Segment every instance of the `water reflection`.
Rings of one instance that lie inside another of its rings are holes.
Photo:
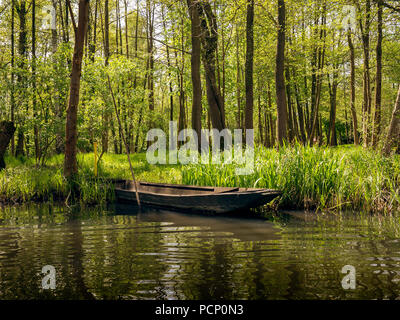
[[[138,213],[127,207],[119,207],[110,211],[96,209],[73,213],[62,207],[39,206],[30,208],[5,208],[0,211],[0,299],[301,299],[395,299],[399,297],[400,265],[400,243],[398,239],[398,219],[387,217],[344,217],[332,219],[302,219],[304,215],[272,221],[223,217],[192,215],[156,210]],[[357,273],[357,290],[343,290],[340,283],[343,276],[339,271],[346,263],[355,266]],[[54,291],[41,289],[41,268],[45,265],[52,265],[57,269],[56,287]]]

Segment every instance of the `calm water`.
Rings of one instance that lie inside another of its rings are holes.
[[[270,221],[255,219],[237,219],[222,217],[208,217],[161,211],[152,211],[138,214],[127,208],[120,207],[107,210],[91,209],[84,212],[74,212],[62,207],[41,206],[28,208],[6,208],[0,210],[0,299],[225,299],[395,299],[400,297],[400,224],[399,219],[386,217],[331,217],[317,218],[299,213],[295,216],[288,214]],[[43,290],[41,286],[41,268],[46,265],[53,265],[56,270],[56,290]],[[345,276],[340,271],[344,265],[353,265],[356,269],[356,290],[343,290],[340,280]]]

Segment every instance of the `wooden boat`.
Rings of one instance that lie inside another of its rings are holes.
[[[202,212],[224,213],[247,210],[253,208],[266,204],[281,194],[281,192],[276,190],[264,189],[229,187],[205,187],[181,185],[164,184],[143,182],[137,182],[139,195],[141,204],[159,207],[169,208],[175,210]],[[137,204],[135,192],[135,187],[133,181],[127,180],[116,182],[115,190],[117,201],[126,202]]]

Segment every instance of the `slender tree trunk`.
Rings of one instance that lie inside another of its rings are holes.
[[[109,0],[105,0],[104,9],[104,47],[105,65],[107,66],[109,61],[110,53],[109,30]],[[107,151],[108,153],[109,143],[109,127],[110,117],[109,113],[106,109],[103,113],[103,121],[102,144],[102,151],[106,153]]]
[[[396,101],[393,112],[386,139],[383,150],[383,154],[385,155],[389,155],[391,153],[392,147],[399,143],[400,133],[400,84],[399,87]]]
[[[268,147],[273,147],[273,146],[275,143],[275,133],[273,125],[272,114],[272,92],[270,86],[270,82],[268,82],[267,85],[267,90],[268,106],[267,119],[268,123],[268,127],[269,131],[268,130],[267,134],[269,137],[269,143]]]
[[[87,29],[89,0],[79,0],[79,11],[78,26],[76,31],[76,35],[72,65],[70,86],[69,103],[67,111],[66,124],[66,140],[64,166],[64,174],[67,178],[71,178],[78,173],[76,154],[77,154],[77,114],[79,102],[80,81],[81,75],[83,51],[86,31]]]
[[[185,39],[184,41],[185,34],[185,31],[184,22],[182,18],[181,20],[181,44],[181,55],[180,59],[181,61],[181,65],[179,68],[180,72],[180,76],[179,78],[180,82],[179,85],[180,99],[179,126],[179,130],[182,130],[187,127],[187,118],[186,104],[185,106],[186,100],[186,96],[184,86],[185,63],[184,48]]]
[[[240,77],[240,65],[239,44],[239,34],[238,25],[236,25],[236,88],[237,108],[238,108],[237,113],[237,127],[241,129],[241,98]]]
[[[19,19],[19,32],[18,51],[20,60],[19,61],[18,66],[22,71],[26,68],[25,64],[25,60],[27,56],[27,28],[26,21],[28,10],[26,0],[22,0],[16,4],[16,7]],[[22,110],[25,105],[26,111],[28,110],[28,104],[25,99],[26,92],[27,86],[27,80],[25,74],[20,74],[18,77],[18,101]],[[16,149],[16,156],[25,154],[24,151],[25,138],[24,131],[24,118],[21,118],[17,131],[17,137],[18,139]]]
[[[221,95],[217,85],[216,72],[216,63],[215,61],[218,38],[216,18],[208,1],[201,1],[197,2],[200,20],[201,22],[202,38],[201,36],[202,44],[202,58],[205,71],[207,94],[207,98],[209,106],[209,111],[212,124],[214,129],[223,130],[225,127],[225,116],[223,108]]]
[[[286,64],[285,67],[285,71],[286,85],[285,85],[287,101],[288,119],[288,139],[291,143],[293,141],[296,135],[295,134],[294,122],[292,101],[291,88],[291,80],[288,66]]]
[[[32,107],[35,119],[37,115],[36,96],[36,20],[35,22],[36,16],[36,0],[32,0],[32,89],[33,93],[32,102]],[[35,156],[36,162],[37,164],[40,158],[39,133],[39,130],[37,125],[35,122],[34,127],[34,136]]]
[[[15,57],[15,40],[14,36],[15,30],[14,20],[15,14],[15,0],[12,0],[11,3],[11,99],[10,103],[11,105],[10,112],[11,116],[10,116],[12,124],[13,123],[15,123],[15,75],[14,71]],[[15,142],[14,135],[12,135],[11,142],[11,154],[14,155],[15,153]]]
[[[355,58],[354,47],[352,42],[351,29],[349,28],[347,33],[349,49],[350,49],[350,67],[351,71],[350,78],[350,89],[351,93],[350,94],[351,98],[350,103],[352,118],[353,129],[354,143],[355,145],[359,145],[358,125],[357,116],[355,105],[356,92],[354,91],[356,90],[355,85]]]
[[[319,72],[324,68],[325,54],[326,30],[325,25],[326,27],[326,4],[324,3],[323,11],[321,20],[322,20],[320,31],[320,42],[322,39],[322,48],[319,44],[316,49],[317,55],[317,62],[318,60],[317,69],[318,73],[315,77],[315,82],[314,101],[312,105],[312,109],[311,114],[312,112],[311,123],[311,130],[309,136],[309,142],[312,147],[314,141],[314,137],[321,132],[319,129],[321,121],[318,120],[319,114],[319,110],[321,94],[322,80],[322,74]],[[319,142],[321,143],[321,138]]]
[[[267,110],[264,110],[264,138],[263,145],[268,148],[271,146],[270,128],[269,127],[268,114]]]
[[[192,107],[192,127],[197,134],[198,138],[198,147],[200,151],[201,145],[201,126],[202,104],[202,99],[201,76],[200,72],[201,56],[201,36],[200,21],[197,8],[196,7],[192,0],[187,0],[187,2],[191,19],[191,38],[192,42],[191,61],[191,73],[193,90]]]
[[[336,146],[337,144],[336,127],[336,117],[337,95],[337,86],[338,88],[337,75],[335,74],[331,77],[333,78],[332,82],[332,84],[328,78],[330,105],[330,115],[329,130],[327,138],[327,143],[331,146]]]
[[[115,8],[116,6],[115,15],[116,15],[115,20],[115,34],[116,48],[115,52],[118,56],[119,52],[119,11],[118,4],[119,0],[115,0]]]
[[[148,84],[149,94],[148,99],[150,114],[154,109],[154,66],[153,37],[153,31],[154,27],[153,22],[153,17],[154,11],[153,13],[152,7],[151,0],[147,0],[146,4],[147,12],[147,50],[149,57],[149,69]]]
[[[272,112],[269,112],[269,122],[270,132],[271,146],[272,148],[275,144],[276,138],[276,131],[277,131],[275,127],[275,121],[273,121]]]
[[[221,98],[222,102],[222,109],[225,114],[225,109],[226,89],[226,55],[225,38],[225,34],[224,30],[221,30],[221,34],[222,62],[221,61],[222,65],[222,90],[221,94],[222,94]]]
[[[171,72],[171,64],[170,53],[169,49],[168,40],[166,38],[166,46],[165,44],[166,49],[166,53],[168,70],[168,77],[169,81],[168,85],[169,89],[169,93],[170,113],[170,121],[173,121],[174,104],[173,93],[172,77]],[[166,20],[164,12],[164,7],[162,7],[162,16],[164,32],[167,36]],[[191,2],[190,0],[190,4],[192,5]],[[189,6],[189,2],[188,0],[188,4]],[[192,28],[193,30],[193,25]],[[193,43],[192,46],[193,48]]]
[[[57,50],[57,42],[58,44],[57,35],[57,31],[56,26],[51,25],[52,41],[51,39],[52,47],[52,53],[54,54]],[[56,16],[57,8],[57,4],[56,0],[52,0],[53,10],[54,8],[54,13]]]
[[[109,32],[109,0],[105,0],[104,9],[104,31],[105,39],[104,48],[105,64],[108,65],[108,61],[110,56],[110,51]]]
[[[259,142],[263,145],[264,143],[263,127],[262,124],[263,123],[261,113],[261,89],[260,80],[259,76],[257,80],[258,86],[257,84],[258,92],[257,100],[258,104],[258,128],[260,140]]]
[[[120,43],[120,54],[123,55],[123,46],[122,33],[121,20],[120,5],[119,0],[117,0],[118,19],[118,27]],[[122,147],[120,148],[122,149]],[[122,150],[121,151],[122,154]]]
[[[66,41],[64,42],[68,43],[69,41],[69,13],[68,6],[66,2],[65,10],[65,18],[66,16],[65,20],[66,36]],[[70,0],[66,0],[67,3],[68,1]]]
[[[89,50],[89,56],[92,62],[94,62],[95,55],[96,49],[96,43],[97,29],[97,25],[98,7],[98,0],[95,0],[95,6],[93,24],[93,36],[90,37]]]
[[[56,118],[59,123],[62,123],[63,119],[63,108],[64,110],[62,103],[60,103],[60,95],[58,91],[54,96],[55,102]],[[58,45],[57,36],[57,32],[56,25],[52,25],[51,28],[51,36],[52,34],[51,43],[52,47],[51,48],[53,57],[52,58],[54,63],[56,62],[55,58],[56,60],[55,54],[57,50]],[[64,152],[64,138],[61,129],[57,131],[56,136],[55,144],[56,154],[60,154]],[[57,12],[57,1],[53,0],[52,1],[53,8],[55,13]],[[54,85],[56,88],[56,82],[54,79]]]
[[[128,42],[129,36],[128,19],[128,4],[127,0],[124,0],[125,18],[125,32],[126,50],[126,55],[129,60],[129,40]]]
[[[298,86],[296,83],[296,81],[294,81],[294,88],[296,100],[297,109],[299,124],[299,136],[303,144],[306,142],[305,123],[304,118],[304,114],[300,97]],[[296,78],[295,73],[293,68],[293,77]]]
[[[375,106],[374,129],[372,142],[373,146],[377,145],[381,131],[381,116],[382,84],[382,33],[383,21],[382,17],[383,13],[381,1],[378,1],[378,31],[377,29],[378,36],[376,48],[376,77],[375,100]]]
[[[363,116],[362,118],[363,122],[363,143],[364,147],[368,147],[370,140],[370,132],[369,128],[370,124],[371,102],[370,95],[370,73],[369,69],[370,59],[370,13],[371,5],[370,0],[366,0],[365,5],[365,22],[363,25],[361,17],[359,21],[361,31],[361,35],[363,46],[363,57],[364,61],[363,68],[363,108],[362,112]]]
[[[253,129],[253,106],[254,102],[253,93],[253,67],[254,45],[254,34],[253,30],[254,20],[254,0],[247,0],[247,8],[246,31],[246,50],[245,73],[245,88],[246,96],[245,119],[245,129]]]
[[[285,86],[284,69],[285,59],[285,0],[278,0],[278,38],[277,42],[276,65],[275,78],[276,86],[277,108],[277,134],[278,142],[281,146],[287,138],[287,132],[288,118],[286,97]]]

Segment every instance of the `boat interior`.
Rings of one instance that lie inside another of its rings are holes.
[[[179,185],[161,184],[145,182],[137,182],[138,190],[139,192],[152,193],[162,194],[179,195],[195,195],[215,193],[224,193],[228,192],[241,191],[242,189],[238,187],[203,187],[191,186]],[[134,181],[124,181],[119,187],[125,190],[135,191]]]

